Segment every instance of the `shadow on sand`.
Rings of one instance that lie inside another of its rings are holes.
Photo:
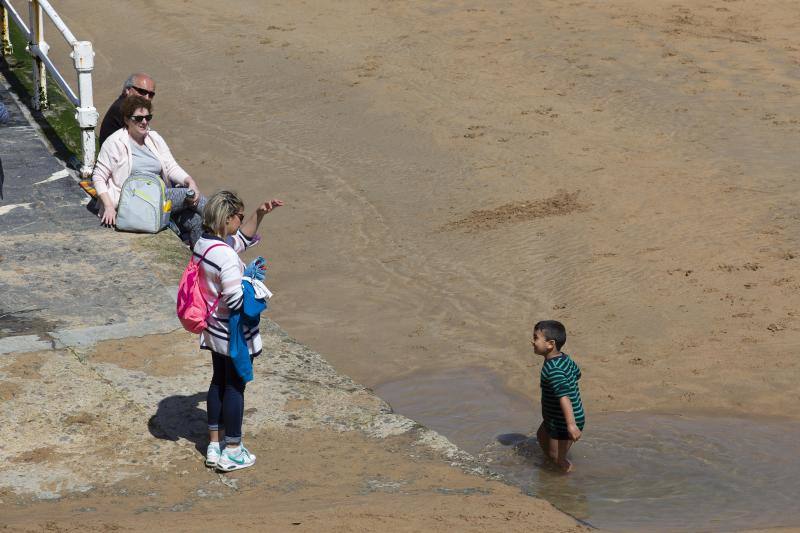
[[[200,403],[206,401],[206,392],[200,392],[189,396],[176,395],[165,398],[159,402],[157,410],[148,422],[148,427],[151,434],[158,439],[176,441],[183,438],[193,443],[198,452],[205,454],[208,438],[207,414],[205,410],[199,407]]]
[[[507,433],[496,436],[497,442],[504,446],[511,446],[517,454],[527,457],[530,457],[541,451],[535,436],[531,436],[520,433]]]

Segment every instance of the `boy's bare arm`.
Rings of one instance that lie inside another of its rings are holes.
[[[569,396],[560,396],[559,401],[567,425],[567,429],[571,439],[573,442],[577,442],[581,436],[581,431],[577,426],[575,420],[571,401]]]

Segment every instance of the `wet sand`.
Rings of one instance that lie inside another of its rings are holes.
[[[154,126],[206,192],[230,186],[252,201],[276,195],[288,204],[265,225],[275,321],[355,379],[372,387],[408,374],[466,367],[488,367],[536,410],[538,361],[528,345],[530,324],[543,317],[564,320],[571,336],[566,348],[584,368],[583,392],[588,412],[641,410],[678,413],[799,415],[787,407],[800,398],[795,352],[800,336],[798,180],[800,122],[797,27],[800,15],[790,1],[594,2],[409,3],[348,1],[318,4],[235,1],[220,14],[211,0],[167,4],[141,0],[94,4],[65,0],[54,2],[76,35],[95,43],[97,108],[105,110],[129,72],[144,68],[158,80]]]

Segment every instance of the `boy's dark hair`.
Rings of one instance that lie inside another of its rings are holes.
[[[540,331],[546,340],[555,342],[556,349],[560,350],[567,340],[566,330],[564,325],[560,322],[553,320],[544,320],[536,323],[534,327],[534,331]]]

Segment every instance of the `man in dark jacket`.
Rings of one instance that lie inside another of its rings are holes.
[[[101,124],[99,135],[99,142],[101,147],[106,138],[108,137],[119,129],[124,127],[124,123],[120,108],[122,102],[127,96],[136,95],[140,96],[149,100],[153,99],[155,95],[155,82],[149,75],[142,73],[134,73],[124,83],[122,92],[118,98],[112,103],[105,115]]]

